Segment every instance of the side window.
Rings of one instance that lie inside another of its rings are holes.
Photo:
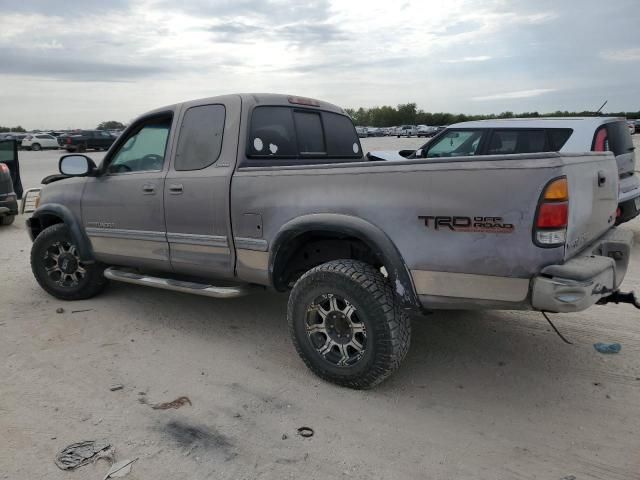
[[[130,133],[128,137],[115,153],[107,169],[109,173],[124,173],[162,170],[167,142],[171,125],[170,116],[146,121]]]
[[[285,107],[257,107],[253,111],[247,149],[249,156],[259,158],[271,157],[276,156],[279,158],[297,158],[297,148],[291,108]]]
[[[573,129],[549,129],[548,131],[549,137],[551,144],[550,146],[553,151],[560,151],[573,133]]]
[[[221,151],[225,118],[225,107],[221,105],[207,105],[189,108],[185,113],[180,131],[174,168],[178,171],[198,170],[208,167],[217,161]]]
[[[517,130],[494,130],[487,150],[487,154],[492,155],[500,155],[524,153],[538,153],[548,151],[546,140],[546,135],[544,130],[531,130],[519,129]]]
[[[294,118],[297,136],[298,150],[301,155],[326,155],[326,150],[322,124],[320,114],[313,112],[294,111]]]
[[[50,139],[53,138],[47,135],[36,135],[36,138],[41,139]]]
[[[429,146],[427,153],[427,158],[453,157],[458,156],[466,156],[475,155],[480,143],[483,134],[483,130],[449,130],[442,135],[434,144]]]

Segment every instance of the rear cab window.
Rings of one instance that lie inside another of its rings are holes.
[[[347,116],[331,112],[294,107],[280,106],[259,106],[253,110],[251,118],[246,148],[247,160],[245,166],[293,165],[331,163],[363,159],[359,139],[351,119]]]

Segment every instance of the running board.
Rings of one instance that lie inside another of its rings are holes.
[[[241,285],[225,287],[218,287],[211,285],[158,277],[154,277],[118,269],[113,267],[110,267],[104,270],[104,276],[108,279],[121,282],[153,287],[168,290],[205,296],[217,298],[232,298],[244,296],[252,292],[252,288],[248,285]]]

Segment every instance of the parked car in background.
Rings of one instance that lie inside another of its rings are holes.
[[[22,140],[21,145],[23,149],[37,151],[44,149],[59,149],[58,139],[52,135],[48,134],[40,133],[30,133]]]
[[[540,153],[545,152],[578,153],[590,151],[598,152],[611,151],[617,159],[619,178],[619,208],[617,214],[617,223],[622,223],[632,219],[640,214],[640,178],[635,172],[636,162],[633,143],[627,123],[624,119],[612,117],[549,117],[551,118],[503,119],[472,121],[451,125],[429,142],[413,153],[407,151],[395,152],[369,152],[369,158],[396,161],[414,158],[432,158]]]
[[[415,125],[403,125],[397,128],[395,133],[398,138],[405,136],[408,137],[417,136],[417,129]]]
[[[18,212],[18,200],[22,195],[22,188],[19,169],[17,147],[17,141],[10,139],[5,140],[0,140],[0,225],[5,226],[12,224]]]
[[[640,131],[640,119],[636,119],[635,121],[634,119],[635,133],[639,133]]]
[[[0,134],[0,140],[15,140],[17,143],[18,148],[21,148],[21,143],[23,139],[27,136],[27,133],[10,132],[7,132]]]
[[[357,134],[359,138],[364,138],[368,137],[368,129],[365,127],[360,126],[356,126],[355,129]]]
[[[629,120],[631,121],[627,121],[627,125],[629,129],[629,130],[632,135],[636,133],[636,125],[635,121]]]
[[[367,131],[367,136],[370,137],[380,137],[384,136],[384,133],[382,129],[377,127],[366,127]]]
[[[84,130],[79,132],[75,132],[65,136],[58,137],[58,142],[61,147],[65,148],[68,152],[85,151],[90,149],[99,150],[107,150],[112,144],[117,139],[106,131],[96,130]]]
[[[437,132],[438,131],[436,127],[424,125],[418,125],[417,128],[417,136],[420,137],[430,137],[434,136]]]
[[[395,135],[395,132],[397,127],[395,126],[390,126],[392,127],[387,127],[383,128],[383,132],[385,136],[391,136]]]

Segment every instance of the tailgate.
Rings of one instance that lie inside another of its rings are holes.
[[[618,200],[618,171],[615,158],[612,153],[608,153],[589,156],[580,155],[581,162],[572,162],[570,155],[564,155],[567,160],[564,168],[569,184],[569,219],[567,233],[567,239],[564,259],[568,260],[602,235],[614,224]]]

